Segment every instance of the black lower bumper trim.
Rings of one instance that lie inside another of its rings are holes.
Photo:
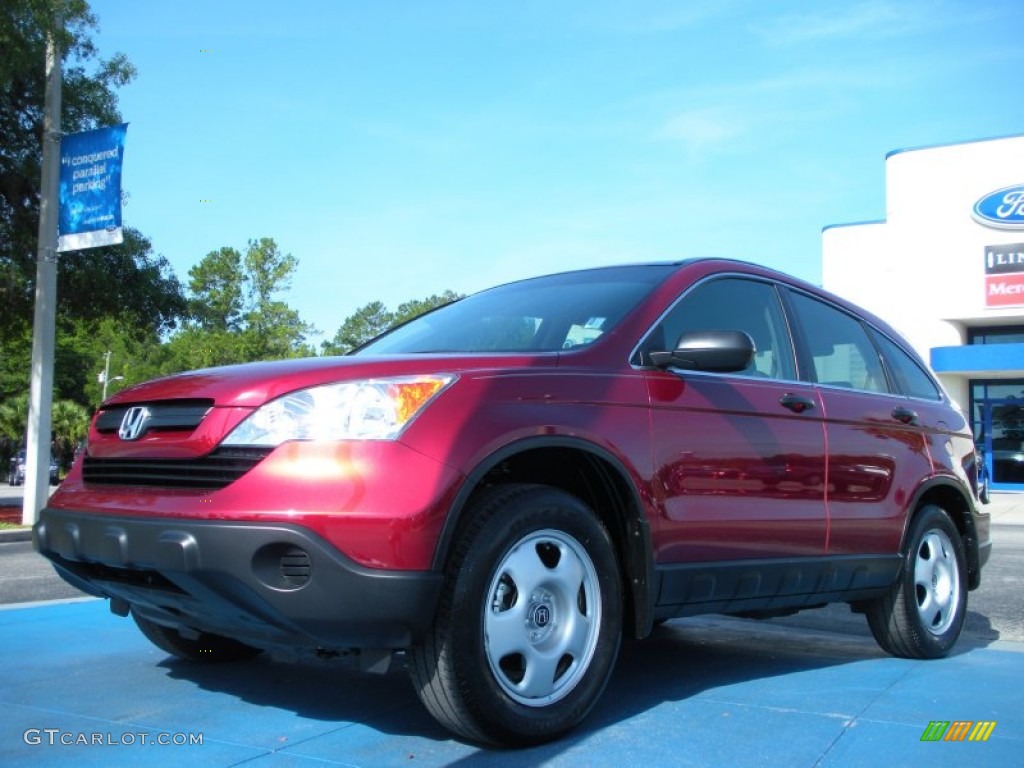
[[[46,508],[32,531],[36,549],[52,561],[63,578],[87,593],[126,601],[148,617],[165,625],[226,636],[257,647],[319,648],[407,648],[415,644],[431,626],[443,579],[440,573],[378,570],[358,565],[308,529],[283,523],[267,523],[125,518]]]

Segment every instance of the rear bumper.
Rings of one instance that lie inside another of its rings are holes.
[[[441,588],[442,574],[420,571],[392,571],[368,568],[357,564],[308,529],[285,523],[267,523],[124,518],[46,507],[32,532],[36,549],[52,561],[62,578],[87,593],[126,601],[144,617],[168,626],[223,635],[257,647],[360,648],[407,648],[416,643],[431,625]]]

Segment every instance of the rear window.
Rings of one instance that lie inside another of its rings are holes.
[[[613,328],[675,268],[670,265],[613,268],[555,275],[503,285],[468,297],[421,316],[379,337],[355,351],[354,355],[384,355],[418,353],[548,352],[578,348],[594,343]]]

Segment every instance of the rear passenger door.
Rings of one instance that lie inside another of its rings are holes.
[[[907,507],[922,478],[931,476],[931,463],[918,415],[905,398],[895,394],[868,328],[861,320],[837,306],[792,289],[787,295],[795,320],[795,336],[809,375],[816,383],[822,403],[828,449],[828,484],[825,498],[828,514],[827,551],[832,554],[882,554],[898,552]]]
[[[651,370],[646,375],[650,395],[655,476],[653,490],[663,504],[663,517],[656,522],[655,553],[659,563],[704,563],[820,556],[825,548],[824,466],[824,432],[813,386],[797,381],[794,352],[775,284],[759,279],[729,276],[710,279],[692,288],[647,336],[647,348],[671,349],[685,331],[738,330],[748,333],[755,342],[756,357],[747,370],[733,374]]]
[[[902,405],[907,414],[917,425],[925,441],[934,475],[944,474],[954,476],[967,487],[973,487],[976,457],[974,439],[969,433],[966,414],[951,406],[948,398],[922,363],[886,335],[872,328],[871,335],[876,345],[881,351],[892,380],[903,397]]]

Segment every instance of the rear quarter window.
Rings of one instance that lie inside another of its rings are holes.
[[[901,347],[886,336],[872,329],[872,334],[875,342],[880,349],[888,367],[902,394],[912,397],[931,400],[942,400],[941,391],[931,376]]]

